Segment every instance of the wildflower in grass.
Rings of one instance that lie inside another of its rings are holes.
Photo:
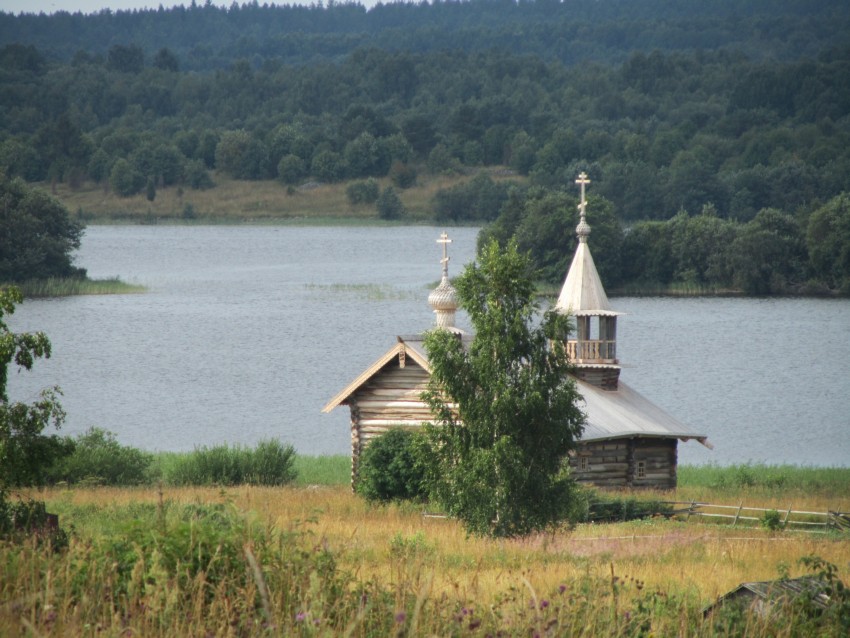
[[[558,586],[559,593],[563,594],[566,590],[567,589],[566,585],[562,584]]]
[[[546,609],[549,605],[549,601],[545,599],[540,602],[540,609]]]
[[[303,622],[306,618],[306,613],[302,612],[298,612],[295,617],[296,622]]]
[[[404,611],[400,611],[395,614],[395,622],[400,624],[404,622],[406,619],[406,614]]]

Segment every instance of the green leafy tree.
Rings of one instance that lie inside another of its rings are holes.
[[[266,176],[267,151],[263,143],[244,130],[236,130],[223,133],[215,151],[215,160],[217,168],[229,173],[233,178],[253,180],[260,179]]]
[[[279,179],[284,185],[295,184],[306,174],[306,169],[304,161],[298,156],[293,154],[287,154],[280,159],[277,165],[277,174]]]
[[[812,268],[815,274],[830,287],[839,288],[850,294],[850,197],[845,193],[834,198],[813,213],[809,220],[806,239]]]
[[[127,46],[116,44],[109,48],[107,59],[107,66],[111,69],[123,73],[138,74],[144,69],[144,51],[138,45],[132,44]]]
[[[737,225],[730,221],[719,218],[711,205],[703,207],[701,214],[690,217],[683,211],[670,220],[671,255],[675,263],[675,278],[684,282],[704,284],[729,285],[731,281],[730,248],[736,236]]]
[[[126,159],[120,158],[114,163],[110,172],[110,184],[112,188],[119,196],[128,197],[139,193],[146,183],[145,176],[139,171]]]
[[[313,156],[311,164],[311,172],[313,176],[322,181],[327,182],[335,182],[340,180],[343,176],[346,170],[346,165],[344,160],[338,153],[328,150],[323,150],[318,152]]]
[[[531,261],[511,242],[503,251],[494,240],[479,252],[478,261],[468,266],[456,282],[461,307],[467,311],[476,333],[468,349],[456,333],[438,329],[428,333],[425,343],[432,371],[429,388],[423,395],[434,416],[434,425],[425,426],[430,440],[429,483],[433,497],[453,516],[460,518],[470,532],[498,536],[523,535],[561,523],[569,517],[575,498],[575,483],[569,475],[566,457],[583,431],[585,418],[577,403],[580,399],[564,349],[554,345],[565,339],[569,329],[569,317],[548,311],[538,323]]]
[[[65,414],[57,399],[58,389],[43,391],[39,400],[31,404],[10,401],[7,392],[9,368],[13,364],[30,371],[36,359],[49,358],[51,351],[50,340],[42,333],[13,333],[4,320],[22,300],[21,294],[15,287],[0,290],[0,506],[5,500],[5,492],[8,487],[36,483],[42,469],[46,468],[61,454],[64,448],[57,436],[44,436],[43,431],[51,425],[58,429],[64,420]]]
[[[731,259],[735,284],[749,294],[759,294],[782,293],[788,291],[793,284],[800,283],[807,256],[804,241],[797,222],[793,217],[775,209],[763,209],[748,223],[740,229],[731,247]]]
[[[28,186],[19,178],[10,180],[0,176],[0,282],[12,282],[53,277],[85,277],[85,270],[72,265],[71,252],[79,247],[83,229],[81,225],[72,220],[67,209],[57,200],[42,190]]]

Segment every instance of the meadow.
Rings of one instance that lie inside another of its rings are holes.
[[[815,627],[801,608],[767,618],[719,614],[704,620],[702,608],[739,583],[808,573],[800,559],[814,555],[838,568],[838,576],[847,580],[850,547],[846,534],[772,531],[761,526],[712,525],[661,518],[609,524],[580,524],[525,538],[494,540],[468,536],[457,521],[429,515],[428,506],[405,503],[373,506],[349,491],[346,457],[297,457],[295,465],[301,477],[289,486],[175,487],[53,487],[37,492],[68,532],[67,548],[53,552],[35,537],[0,545],[0,636],[251,636],[255,635],[352,636],[498,635],[517,636],[749,635],[753,636],[844,635],[847,612]],[[850,491],[850,469],[753,466],[717,467],[681,468],[681,485],[675,493],[640,493],[639,499],[745,501],[767,507],[834,508]]]
[[[194,190],[173,186],[159,189],[153,202],[148,201],[143,193],[128,197],[120,197],[92,183],[73,189],[66,184],[57,184],[52,193],[79,219],[87,223],[161,223],[166,222],[189,223],[268,223],[353,224],[380,223],[374,204],[350,204],[346,194],[347,182],[328,184],[311,183],[290,189],[275,180],[244,181],[231,179],[223,173],[215,173],[215,187],[207,190]],[[468,176],[422,175],[411,188],[396,190],[407,211],[405,223],[423,222],[433,218],[431,201],[438,191],[468,180]],[[381,191],[392,184],[388,178],[377,179]],[[500,179],[498,172],[493,175],[494,179]]]

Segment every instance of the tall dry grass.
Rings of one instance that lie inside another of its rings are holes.
[[[159,189],[153,202],[149,202],[143,193],[130,197],[119,197],[101,186],[87,183],[73,190],[63,183],[55,186],[55,196],[74,214],[84,221],[98,223],[151,223],[174,222],[203,223],[273,222],[344,223],[379,223],[375,205],[350,205],[346,195],[347,183],[326,184],[296,189],[292,192],[275,180],[251,181],[234,180],[221,172],[214,176],[216,187],[206,190],[196,190],[175,186]],[[431,201],[438,190],[468,180],[469,176],[434,176],[422,174],[412,188],[397,191],[408,213],[405,223],[423,221],[432,218]],[[378,179],[381,190],[392,184],[388,178]],[[191,205],[192,215],[186,218],[187,205]]]
[[[600,525],[590,524],[524,539],[498,540],[469,537],[457,521],[429,517],[419,508],[407,505],[371,506],[342,486],[305,488],[162,488],[162,499],[178,504],[232,503],[241,511],[254,512],[276,529],[305,528],[338,556],[340,563],[363,577],[391,583],[410,573],[399,574],[397,556],[402,553],[418,579],[427,574],[434,594],[487,599],[526,580],[540,592],[554,589],[565,580],[590,575],[603,577],[613,564],[616,574],[641,580],[649,587],[691,592],[703,603],[743,581],[775,578],[784,566],[794,572],[799,558],[813,553],[844,567],[850,560],[850,545],[845,538],[819,534],[807,534],[660,520]],[[98,517],[142,503],[155,504],[161,499],[158,489],[47,490],[44,495],[51,509],[61,514],[63,524],[71,524],[83,535],[97,535],[104,522]],[[816,507],[816,500],[801,502],[801,506]]]

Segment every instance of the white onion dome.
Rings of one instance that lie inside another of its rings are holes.
[[[449,280],[448,273],[448,267],[449,259],[446,246],[452,241],[444,231],[436,242],[442,245],[443,252],[442,265],[442,278],[440,284],[429,294],[428,301],[436,315],[435,322],[437,327],[446,329],[455,330],[455,314],[459,304],[458,293]]]
[[[429,294],[428,301],[435,314],[435,322],[437,327],[444,328],[454,328],[455,313],[458,307],[458,296],[457,291],[450,282],[447,275],[444,275],[439,285]]]
[[[429,295],[428,302],[435,312],[444,311],[456,311],[458,307],[458,296],[457,291],[450,282],[447,276],[444,275],[440,283]]]

